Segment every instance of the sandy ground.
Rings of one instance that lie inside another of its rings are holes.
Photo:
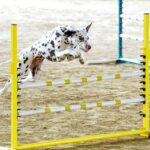
[[[1,20],[0,27],[0,63],[10,58],[10,23],[18,23],[18,46],[19,50],[30,45],[49,30],[58,25],[71,24],[84,27],[92,21],[93,25],[89,33],[92,45],[92,49],[87,55],[87,60],[95,59],[109,59],[117,57],[117,0],[72,0],[64,0],[62,1],[58,0],[52,1],[54,0],[25,0],[27,1],[19,0],[7,0],[3,1],[0,1],[0,16]],[[140,104],[130,105],[107,107],[104,108],[84,111],[85,110],[76,111],[68,113],[68,112],[49,114],[43,114],[27,117],[19,118],[18,123],[20,130],[18,139],[19,143],[27,143],[74,137],[88,135],[130,130],[140,128],[142,124],[142,119],[139,114],[139,113],[142,108]],[[24,109],[39,108],[40,106],[72,104],[88,102],[94,102],[119,98],[123,99],[137,97],[140,95],[140,89],[139,78],[129,78],[126,79],[102,81],[97,83],[89,83],[89,84],[60,87],[33,89],[24,90],[20,92],[21,95],[19,108]],[[81,66],[77,60],[70,62],[54,63],[45,61],[40,74],[39,80],[47,80],[96,75],[123,72],[130,72],[139,70],[138,66],[126,64],[118,65],[113,64],[107,65],[100,65],[94,66],[82,65]],[[137,136],[133,137],[128,137],[92,142],[60,146],[48,148],[41,148],[41,150],[55,149],[64,150],[135,150],[139,150],[150,149],[150,140]],[[10,94],[8,93],[0,98],[0,145],[10,145]],[[147,11],[150,6],[149,0],[139,1],[141,0],[126,0],[124,11],[127,14],[142,17],[142,13]],[[125,56],[129,58],[138,58],[142,43],[128,40],[124,40],[124,46]],[[133,35],[142,36],[142,23],[125,21],[124,24],[124,31]],[[9,65],[0,66],[0,86],[3,86],[4,82],[10,77]]]

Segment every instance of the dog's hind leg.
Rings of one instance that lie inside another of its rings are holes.
[[[30,68],[32,75],[33,80],[35,81],[37,78],[38,72],[40,71],[41,67],[42,64],[45,58],[41,56],[36,56],[38,57],[34,58],[31,64]]]
[[[27,77],[25,79],[21,79],[20,82],[22,83],[31,82],[35,81],[35,79],[32,74],[31,70],[29,68],[29,73]]]
[[[22,70],[23,70],[22,67],[23,66],[22,63],[18,63],[17,65],[18,71],[17,78],[18,76],[18,81],[20,81],[23,77],[24,74]],[[5,94],[3,93],[7,92],[11,85],[12,81],[10,80],[6,81],[6,82],[4,86],[0,91],[0,95]]]
[[[8,90],[11,86],[12,81],[10,80],[6,81],[6,82],[4,86],[0,91],[0,95],[1,95],[8,91]],[[21,69],[18,69],[18,75],[17,73],[18,81],[22,81],[20,80],[22,79],[24,74],[23,74]]]
[[[26,79],[21,80],[22,83],[29,82],[31,82],[36,81],[39,70],[40,72],[41,65],[44,59],[44,57],[40,56],[38,56],[34,58],[31,64],[29,71],[29,73]]]

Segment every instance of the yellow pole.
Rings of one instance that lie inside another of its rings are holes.
[[[12,47],[11,56],[11,81],[12,79],[11,88],[11,148],[14,149],[17,147],[17,87],[18,89],[17,84],[18,86],[17,81],[17,26],[16,24],[12,24],[11,27],[11,49]]]
[[[145,92],[144,90],[143,96],[145,97],[145,101],[143,105],[143,128],[146,132],[143,134],[141,135],[148,137],[149,135],[149,62],[150,58],[149,53],[150,55],[149,48],[149,15],[150,14],[146,13],[144,15],[144,45],[143,49],[144,55],[145,56],[144,59],[144,86]]]

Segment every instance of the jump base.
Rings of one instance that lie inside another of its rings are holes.
[[[111,60],[91,60],[87,62],[87,65],[97,65],[108,64],[115,63],[119,64],[126,63],[134,64],[141,65],[140,61],[139,60],[124,58],[120,58],[117,60],[118,59],[114,60],[115,59]]]

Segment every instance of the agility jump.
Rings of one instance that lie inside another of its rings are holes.
[[[142,64],[141,69],[142,73],[140,72],[134,76],[140,75],[142,79],[141,82],[142,86],[141,88],[142,92],[140,93],[140,97],[131,99],[123,100],[117,99],[113,101],[104,102],[86,103],[74,105],[60,106],[59,105],[56,109],[55,107],[50,107],[38,110],[38,109],[34,112],[28,111],[18,110],[18,91],[20,87],[18,87],[17,72],[17,64],[19,60],[17,58],[17,25],[12,25],[11,29],[12,31],[12,51],[11,74],[12,80],[11,89],[11,149],[17,149],[16,150],[20,149],[24,149],[35,148],[46,146],[53,146],[63,144],[68,144],[73,143],[90,141],[99,140],[118,137],[129,136],[134,135],[138,135],[142,136],[149,137],[149,63],[150,59],[149,40],[149,14],[145,14],[144,17],[144,42],[143,47],[142,49],[143,53],[141,56],[142,59],[141,64]],[[137,130],[126,131],[106,134],[98,135],[92,135],[83,137],[79,137],[66,139],[53,141],[43,142],[24,144],[18,143],[18,122],[17,118],[20,116],[21,117],[34,114],[46,112],[46,113],[57,112],[56,110],[61,111],[68,111],[82,109],[87,109],[96,107],[100,107],[114,105],[127,104],[130,103],[141,103],[143,106],[143,114],[142,112],[143,119],[143,124],[141,128]],[[109,76],[109,79],[113,78],[117,78],[118,79],[122,77],[126,77],[121,74],[116,74],[111,77],[111,78]],[[84,77],[81,81],[77,83],[84,82],[82,83],[87,83],[89,79]],[[99,76],[93,79],[95,80],[93,81],[102,80],[102,76]],[[65,80],[64,85],[69,84],[71,84],[71,80]],[[51,82],[47,82],[50,86],[54,85],[52,80]],[[132,72],[128,77],[133,76]],[[10,149],[10,148],[5,148],[6,150]]]

